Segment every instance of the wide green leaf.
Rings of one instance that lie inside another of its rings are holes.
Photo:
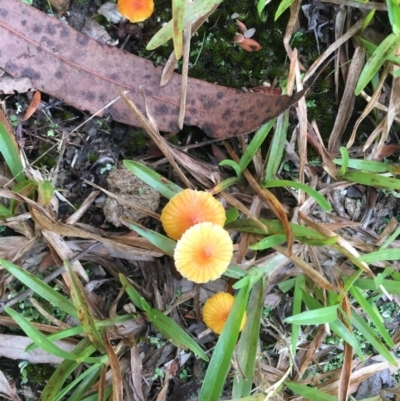
[[[396,248],[391,248],[389,249],[381,249],[381,250],[360,256],[359,259],[367,263],[371,263],[379,261],[394,260],[399,260],[400,258],[400,249]]]
[[[357,171],[347,171],[343,178],[361,184],[369,186],[390,189],[396,190],[400,190],[400,180],[394,178],[382,176],[382,175],[373,174],[365,172]]]

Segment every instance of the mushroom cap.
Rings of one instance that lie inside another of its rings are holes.
[[[120,13],[122,15],[133,23],[140,22],[145,20],[149,18],[152,14],[154,10],[154,0],[118,0],[118,10]]]
[[[221,292],[213,296],[207,300],[203,308],[203,320],[207,326],[217,334],[221,334],[229,315],[232,308],[235,300],[234,296],[230,294],[225,292]],[[246,313],[243,317],[240,328],[240,332],[242,330],[246,321]]]
[[[168,236],[175,240],[179,240],[186,231],[195,224],[203,222],[210,222],[222,227],[226,219],[225,211],[222,205],[208,192],[186,189],[173,197],[164,208],[161,214],[161,221],[164,229]]]
[[[220,277],[226,270],[232,258],[233,252],[233,244],[228,232],[218,225],[208,222],[203,222],[195,225],[188,229],[177,243],[174,254],[175,265],[180,274],[187,279],[196,283],[205,283],[211,280],[215,280]]]

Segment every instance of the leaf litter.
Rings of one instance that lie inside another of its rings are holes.
[[[230,139],[224,147],[213,144],[223,158],[233,160],[229,167],[219,169],[187,152],[190,145],[176,146],[165,140],[160,131],[176,131],[179,111],[180,77],[173,73],[164,93],[159,86],[161,71],[148,62],[114,49],[102,46],[48,17],[13,0],[1,2],[1,67],[15,77],[28,76],[33,87],[94,115],[118,95],[118,89],[129,90],[127,102],[136,112],[130,113],[120,100],[104,112],[115,120],[143,128],[151,139],[145,145],[155,144],[160,150],[158,157],[147,156],[144,168],[157,170],[166,184],[169,180],[183,187],[201,187],[220,197],[227,209],[234,205],[242,214],[241,220],[233,221],[228,226],[236,244],[234,258],[239,270],[228,274],[232,278],[187,288],[176,270],[172,258],[161,257],[164,252],[143,236],[95,220],[102,212],[93,212],[100,193],[89,196],[92,180],[101,176],[99,172],[87,172],[89,164],[78,161],[77,186],[88,185],[75,195],[75,214],[62,219],[60,205],[72,196],[62,197],[67,188],[46,185],[47,172],[38,170],[25,159],[23,167],[14,166],[31,180],[30,185],[11,192],[13,184],[7,171],[2,172],[2,198],[9,200],[10,214],[3,215],[1,223],[15,235],[0,243],[1,258],[32,270],[32,254],[41,249],[43,272],[49,273],[44,282],[55,280],[63,293],[73,295],[86,333],[100,349],[104,344],[109,363],[109,370],[95,358],[91,368],[100,370],[91,390],[107,395],[112,382],[115,399],[122,399],[122,392],[132,392],[139,399],[187,399],[191,392],[199,392],[204,375],[200,361],[171,345],[167,327],[161,338],[155,318],[160,311],[165,311],[206,350],[211,350],[217,339],[201,324],[200,306],[214,293],[229,290],[252,269],[269,274],[264,289],[250,300],[260,314],[254,320],[263,350],[253,349],[254,362],[246,359],[251,331],[242,334],[233,362],[238,384],[234,381],[232,393],[239,397],[245,396],[240,376],[260,390],[252,399],[289,399],[290,391],[278,388],[283,381],[298,396],[290,399],[321,399],[323,393],[344,401],[350,393],[357,399],[378,396],[358,385],[376,387],[372,383],[385,380],[398,370],[398,360],[395,354],[375,364],[361,363],[362,357],[352,341],[353,330],[349,316],[355,312],[366,318],[361,305],[349,303],[348,284],[353,279],[358,288],[376,295],[376,304],[383,308],[393,296],[397,300],[395,272],[398,262],[383,260],[367,263],[361,258],[386,246],[396,252],[398,225],[393,216],[398,204],[395,195],[369,189],[378,178],[369,171],[346,173],[350,161],[361,157],[379,161],[397,118],[396,79],[392,85],[387,108],[382,102],[380,90],[389,71],[385,70],[372,98],[362,94],[369,102],[347,145],[350,156],[337,149],[349,131],[354,94],[349,90],[343,94],[329,141],[321,138],[317,121],[308,122],[306,102],[297,105],[298,126],[294,127],[292,139],[287,135],[288,113],[281,115],[275,128],[274,149],[266,158],[259,150],[251,154],[250,168],[243,167],[241,156],[252,147],[241,137]],[[187,105],[194,99],[203,106],[186,107],[185,124],[196,125],[215,138],[230,137],[253,131],[267,120],[280,114],[301,97],[255,96],[188,78]],[[343,46],[362,26],[357,21],[350,29],[341,31],[308,71],[308,76],[335,52],[341,55],[341,70],[348,85],[354,88],[360,73],[363,55],[358,55],[348,68]],[[123,149],[112,154],[111,141],[100,134],[101,130],[89,121],[87,130],[50,143],[65,146],[56,165],[58,172],[64,158],[74,166],[74,149],[84,149],[87,138],[98,135],[110,152],[97,167],[108,169],[106,161],[118,159]],[[330,201],[334,211],[328,213],[317,207],[315,198],[293,187],[266,189],[267,180],[283,178],[305,183]],[[65,87],[49,80],[32,61],[41,51],[46,53],[51,64],[72,78]],[[362,149],[355,130],[375,107],[385,112]],[[76,321],[63,322],[50,314],[34,299],[33,308],[49,318],[50,322],[33,324],[44,333],[79,327]],[[299,91],[302,85],[297,51],[284,40],[291,62],[287,87],[289,94],[295,85]],[[344,312],[340,312],[341,319],[313,328],[321,319],[315,299],[331,309],[334,297]],[[300,299],[308,310],[303,326],[287,325],[284,320],[293,314]],[[12,276],[3,275],[1,308],[13,305],[9,285],[15,282]],[[129,301],[117,281],[119,273],[125,275],[140,296]],[[320,12],[330,6],[316,6],[316,14],[308,15],[309,26],[321,40]],[[51,204],[31,195],[34,181],[45,182],[40,188],[49,188]],[[155,218],[124,216],[158,231],[157,214],[151,211],[146,214]],[[6,12],[17,6],[28,22],[37,21],[37,32]],[[99,73],[83,68],[87,56],[79,53],[83,48],[98,61]],[[129,329],[128,322],[115,324],[111,319],[123,316],[123,311],[133,314],[137,327]],[[269,314],[259,305],[264,305],[264,291],[282,301],[269,307]],[[83,282],[99,284],[83,288],[74,272],[64,272],[63,260],[68,260]],[[39,115],[44,102],[37,99],[27,109],[27,124],[31,113]],[[320,168],[311,165],[308,142],[314,147],[322,163]],[[340,369],[324,372],[323,366],[344,355]],[[275,236],[277,241],[255,251],[252,246],[267,235],[268,240]],[[331,347],[326,341],[335,332],[348,341]],[[52,27],[75,39],[74,47],[57,37]],[[243,125],[226,130],[227,124],[237,125],[237,115],[251,108],[253,113],[243,113]],[[8,60],[12,43],[15,53],[15,41],[22,59]],[[197,119],[191,114],[208,108],[216,112]],[[17,300],[24,303],[32,291],[22,288]],[[207,106],[203,103],[217,98],[220,90],[224,95],[220,103]],[[388,352],[386,347],[379,338],[373,347]],[[1,324],[10,327],[14,321],[2,315]],[[127,65],[139,66],[134,78]],[[109,60],[114,57],[121,61],[117,69]],[[98,100],[100,87],[109,97]],[[13,140],[13,129],[7,126],[8,140]],[[117,191],[109,187],[108,193],[118,200]],[[80,86],[72,77],[81,71]],[[355,187],[349,179],[358,183],[355,195],[349,190]],[[14,398],[12,386],[3,391]],[[293,8],[290,22],[299,19]],[[289,23],[285,38],[295,29]],[[141,88],[136,82],[143,83],[145,96],[141,96]],[[102,192],[104,181],[94,185]],[[99,338],[98,325],[106,328]],[[229,399],[231,391],[228,385],[224,393]],[[379,390],[383,398],[391,389]],[[110,78],[110,72],[126,76]],[[273,157],[282,151],[283,160]],[[89,96],[89,75],[93,96]],[[392,216],[391,225],[383,221]],[[307,392],[311,383],[315,393]],[[153,326],[144,333],[150,320]],[[49,35],[43,43],[43,31]],[[288,163],[293,170],[284,171]],[[341,166],[334,161],[341,157]],[[395,366],[386,361],[393,358]],[[123,220],[130,228],[134,224]]]

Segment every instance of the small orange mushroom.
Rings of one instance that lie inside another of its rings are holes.
[[[164,208],[161,214],[161,222],[165,231],[169,237],[175,240],[179,240],[186,230],[198,223],[203,222],[210,222],[222,227],[226,219],[225,211],[222,205],[208,192],[186,189],[173,197]]]
[[[235,300],[234,296],[230,294],[225,292],[221,292],[213,296],[207,300],[204,306],[203,311],[203,320],[207,326],[217,334],[221,334],[233,306]],[[243,317],[240,328],[240,332],[242,330],[245,324],[246,320],[246,313]]]
[[[133,23],[140,22],[145,20],[149,18],[152,14],[154,10],[154,0],[118,0],[118,10],[121,14],[123,16],[129,20]]]
[[[219,226],[209,222],[204,222],[195,225],[188,229],[177,243],[174,254],[175,265],[180,274],[187,279],[196,283],[205,283],[209,281],[218,279],[226,270],[233,256],[233,244],[228,232]]]

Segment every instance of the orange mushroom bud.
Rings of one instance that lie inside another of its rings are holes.
[[[180,274],[187,279],[196,283],[205,283],[209,281],[218,279],[226,270],[233,256],[233,244],[228,232],[221,227],[212,223],[204,222],[195,225],[187,230],[177,243],[174,254],[175,265]]]
[[[229,315],[235,301],[235,297],[228,293],[222,292],[213,296],[207,300],[204,306],[203,311],[203,320],[207,326],[217,334],[221,334]],[[240,328],[240,332],[242,330],[245,324],[246,320],[246,313],[243,317]]]
[[[164,208],[161,214],[161,222],[165,231],[169,237],[175,240],[179,240],[186,230],[198,223],[205,222],[210,222],[223,227],[226,218],[223,206],[209,193],[202,191],[198,191],[186,189],[173,197]]]
[[[154,0],[118,0],[118,10],[121,14],[123,16],[129,20],[133,23],[140,22],[145,20],[149,18],[152,14],[154,10]]]

